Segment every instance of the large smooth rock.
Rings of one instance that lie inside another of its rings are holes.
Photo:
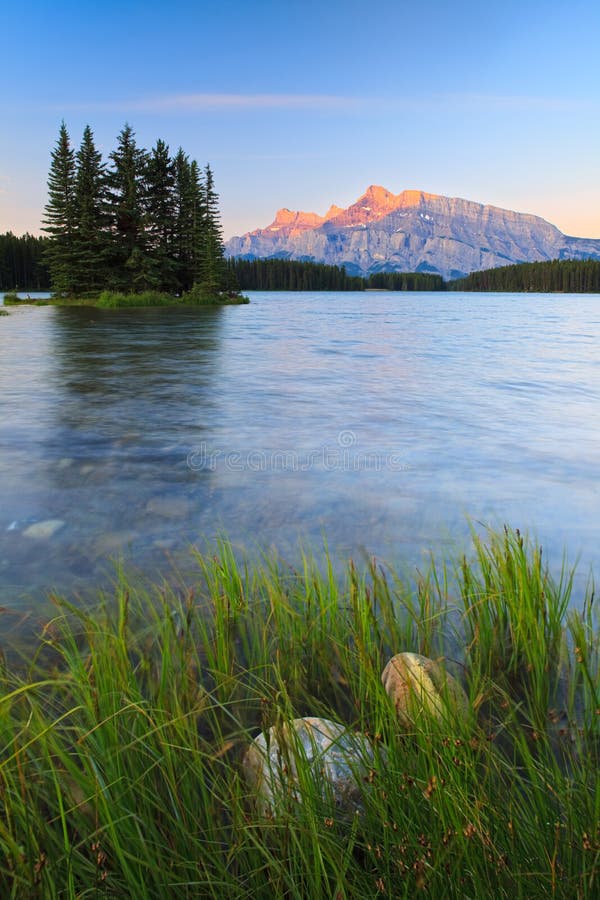
[[[447,673],[441,664],[422,655],[410,652],[402,652],[391,658],[382,674],[382,682],[387,693],[393,701],[398,717],[402,725],[408,728],[414,727],[429,717],[439,721],[452,721],[458,715],[464,718],[468,716],[470,709],[468,699],[462,687],[457,680]]]
[[[282,810],[286,802],[301,803],[306,791],[313,791],[325,801],[333,799],[334,812],[353,813],[361,809],[360,782],[367,778],[373,758],[373,749],[369,741],[362,735],[348,731],[343,725],[318,717],[297,718],[288,724],[271,727],[267,733],[261,733],[250,745],[242,761],[242,770],[247,783],[254,795],[257,808],[265,816],[274,817]]]

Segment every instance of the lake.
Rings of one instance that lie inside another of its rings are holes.
[[[564,549],[586,577],[600,546],[599,466],[600,462],[600,296],[431,293],[250,293],[251,306],[181,310],[171,309],[109,310],[13,307],[0,320],[0,584],[3,605],[16,611],[41,610],[50,588],[72,596],[108,582],[116,558],[152,577],[190,569],[189,545],[203,546],[221,532],[251,552],[275,547],[289,558],[297,557],[299,545],[321,548],[325,539],[336,558],[374,554],[400,566],[418,564],[431,549],[443,557],[468,546],[469,522],[497,527],[507,523],[537,537],[558,569]]]

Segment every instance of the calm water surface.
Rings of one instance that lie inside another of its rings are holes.
[[[113,310],[14,307],[0,321],[0,587],[2,605],[21,610],[39,608],[51,587],[72,595],[104,582],[113,570],[107,559],[122,558],[149,574],[189,564],[188,548],[222,532],[247,547],[276,548],[292,556],[300,542],[321,547],[324,536],[336,555],[375,553],[394,563],[418,563],[429,549],[444,553],[467,545],[469,519],[496,527],[505,522],[536,535],[558,565],[565,547],[586,573],[600,555],[600,500],[598,482],[600,455],[600,296],[559,295],[253,293],[251,306],[198,310]]]

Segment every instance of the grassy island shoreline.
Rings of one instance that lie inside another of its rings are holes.
[[[97,295],[77,297],[56,295],[46,298],[19,297],[15,292],[4,294],[4,305],[9,306],[31,305],[38,306],[62,306],[79,307],[83,306],[108,309],[123,308],[158,307],[171,306],[184,307],[238,305],[249,304],[249,298],[235,291],[206,292],[200,288],[193,287],[190,291],[179,296],[153,291],[147,291],[139,293],[124,293],[109,291],[104,291]]]
[[[225,541],[212,553],[197,555],[198,577],[191,585],[143,591],[121,577],[115,596],[90,609],[79,609],[55,597],[56,617],[42,624],[37,649],[19,666],[4,664],[0,672],[0,737],[4,750],[0,766],[0,885],[4,897],[114,896],[141,897],[324,898],[443,896],[449,898],[593,898],[600,878],[600,674],[599,641],[591,591],[580,610],[569,608],[572,572],[553,580],[538,548],[514,531],[475,540],[473,558],[457,560],[455,567],[432,566],[408,582],[373,560],[360,571],[351,561],[338,579],[331,565],[306,558],[298,571],[272,556],[257,564],[239,560]],[[305,715],[323,716],[365,736],[376,748],[367,777],[361,780],[362,811],[349,819],[317,789],[308,761],[298,761],[302,802],[283,792],[276,817],[260,816],[240,766],[243,753],[257,733]],[[380,680],[389,656],[407,649],[438,660],[463,684],[470,712],[435,720],[425,714],[411,727],[401,724]]]

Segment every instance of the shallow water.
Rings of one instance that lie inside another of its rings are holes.
[[[558,567],[565,547],[586,573],[598,555],[600,528],[598,474],[600,458],[600,296],[575,295],[394,294],[251,293],[251,306],[193,310],[109,310],[13,307],[0,320],[0,587],[3,605],[19,610],[40,608],[50,588],[72,595],[106,582],[114,570],[108,559],[123,558],[149,575],[189,565],[188,548],[222,532],[245,546],[275,547],[290,557],[299,543],[321,547],[324,537],[335,555],[375,553],[397,564],[417,564],[430,549],[445,554],[468,545],[469,520],[495,526],[506,522],[538,537]]]

